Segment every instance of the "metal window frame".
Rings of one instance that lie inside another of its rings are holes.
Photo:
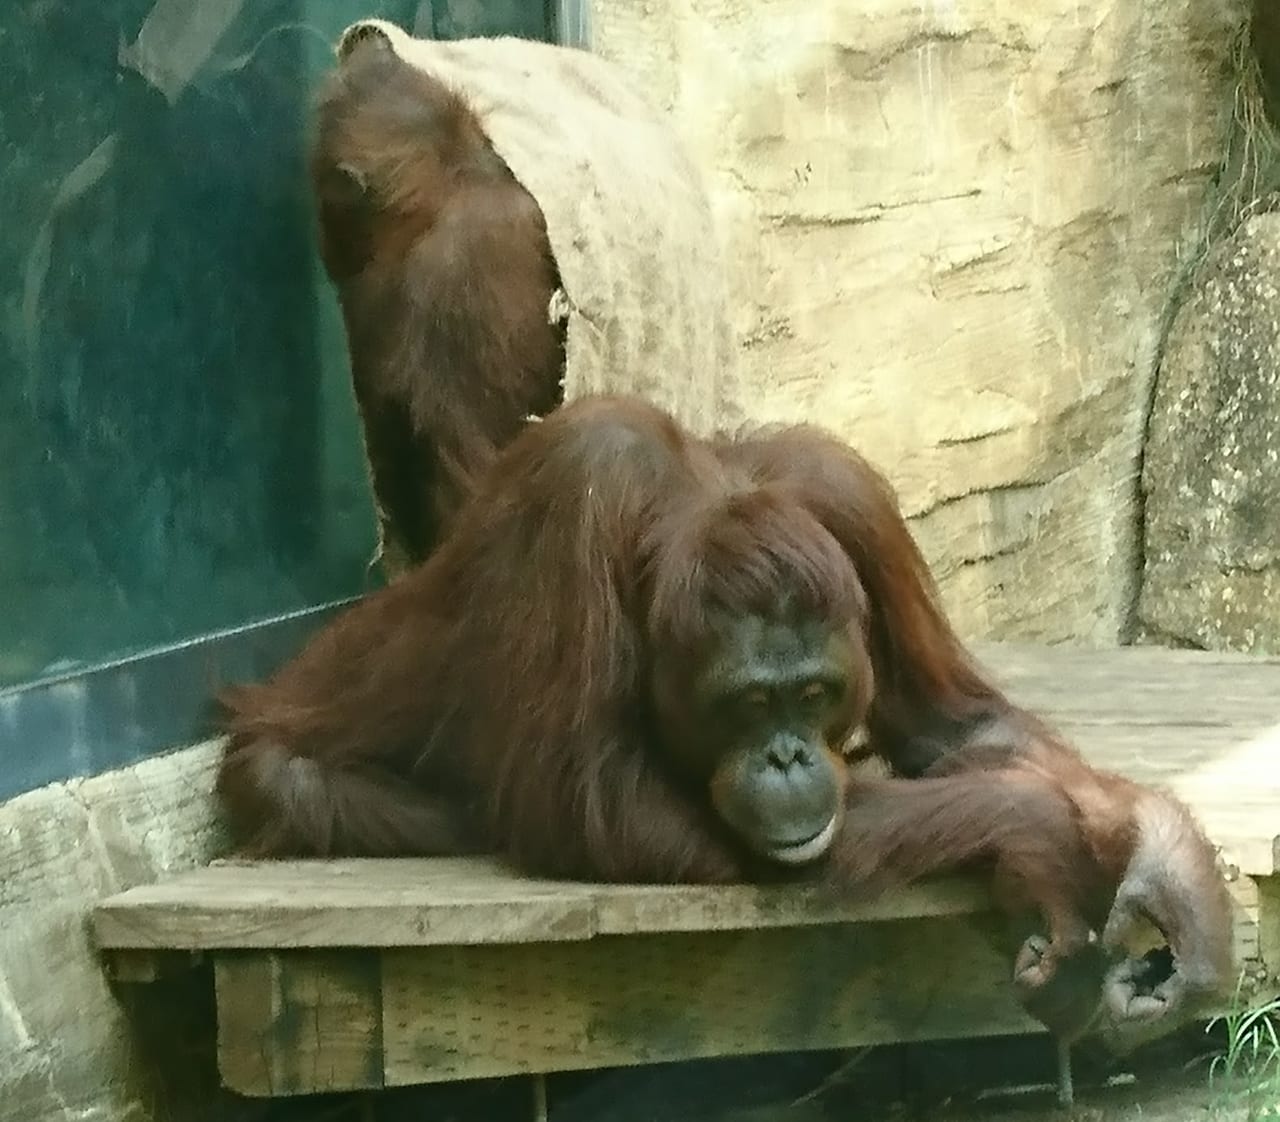
[[[205,739],[216,733],[214,697],[225,685],[261,680],[300,648],[324,622],[359,598],[354,596],[216,632],[122,658],[0,689],[0,801],[54,782],[96,774]]]
[[[549,0],[554,6],[554,24],[556,40],[561,45],[590,50],[591,45],[591,0]]]

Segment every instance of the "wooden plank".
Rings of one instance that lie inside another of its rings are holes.
[[[140,937],[199,949],[430,946],[582,941],[600,935],[739,930],[975,915],[993,910],[988,889],[981,877],[955,877],[921,882],[863,901],[803,887],[704,886],[558,885],[583,908],[572,925],[542,924],[533,915],[520,927],[489,925],[526,888],[544,889],[544,883],[527,881],[494,862],[473,859],[373,860],[214,866],[197,878],[176,878],[147,894],[154,903],[135,907],[128,893],[119,905],[101,910],[98,944],[115,950],[137,946]],[[315,892],[313,864],[336,874],[323,894]],[[265,920],[256,909],[268,886],[278,898]],[[557,921],[564,915],[564,901],[552,895],[549,920]],[[226,905],[220,912],[208,903],[213,897]]]
[[[215,955],[219,1017],[219,1062],[226,1085],[247,1096],[287,1095],[712,1056],[1041,1030],[1018,1010],[1008,985],[1008,956],[994,915],[780,929],[604,936],[587,943],[553,943],[347,951],[220,952]],[[1257,993],[1268,977],[1260,962],[1259,890],[1245,877],[1235,883],[1237,959],[1251,965],[1249,994]]]
[[[1277,852],[1278,843],[1275,839],[1238,837],[1231,833],[1235,823],[1221,820],[1232,818],[1229,808],[1215,815],[1219,820],[1218,828],[1214,829],[1210,820],[1212,815],[1201,814],[1201,820],[1219,848],[1221,856],[1229,871],[1236,874],[1266,879],[1280,871],[1280,859]]]
[[[219,954],[215,960],[215,984],[218,1014],[218,1063],[223,1082],[239,1094],[261,1097],[380,1087],[383,1079],[383,1052],[381,1010],[381,965],[376,951],[295,951],[285,955],[249,952]]]
[[[525,880],[484,859],[265,862],[219,862],[158,884],[137,887],[103,902],[94,913],[95,936],[100,947],[242,948],[417,945],[481,942],[497,943],[589,938],[594,932],[593,894],[589,886]]]
[[[1280,655],[1260,655],[1227,651],[1205,651],[1148,645],[1092,647],[1070,643],[1047,643],[1019,640],[992,640],[980,639],[969,644],[979,659],[996,674],[1008,680],[1049,681],[1063,674],[1084,678],[1092,675],[1107,679],[1114,667],[1123,667],[1127,676],[1159,688],[1170,673],[1189,670],[1196,674],[1249,672],[1257,668],[1280,670]]]
[[[1280,877],[1259,879],[1256,883],[1258,896],[1257,905],[1257,946],[1256,959],[1260,968],[1261,985],[1269,985],[1273,988],[1280,987]]]
[[[1280,697],[1280,657],[1142,647],[1094,650],[1062,646],[980,643],[975,650],[1013,699],[1046,717],[1094,764],[1144,783],[1166,786],[1189,804],[1230,863],[1247,875],[1268,877],[1280,872]]]
[[[994,929],[977,918],[933,918],[872,924],[597,938],[587,943],[384,951],[384,1037],[386,1085],[393,1086],[527,1072],[545,1072],[738,1054],[826,1048],[1037,1030],[1010,997],[1008,954],[993,942]]]
[[[384,950],[384,1061],[386,1086],[696,1058],[1043,1031],[1017,1007],[1009,981],[1009,952],[998,917],[987,914],[813,927],[601,937],[587,944]],[[1249,969],[1251,996],[1273,981],[1260,963],[1260,890],[1249,877],[1233,881],[1236,961]],[[1266,890],[1280,901],[1274,880]]]
[[[527,880],[494,860],[461,858],[219,863],[159,884],[139,887],[105,901],[94,914],[96,940],[101,948],[238,948],[430,946],[582,941],[601,933],[727,930],[975,913],[990,909],[988,887],[978,878],[957,878],[917,884],[869,900],[857,900],[811,887],[596,885]]]
[[[802,886],[763,888],[752,886],[596,886],[596,932],[601,935],[670,932],[727,931],[835,923],[860,923],[982,914],[993,909],[989,887],[983,878],[960,876],[927,880],[862,900]]]
[[[138,950],[124,949],[109,952],[106,961],[107,972],[112,981],[125,984],[151,983],[188,972],[200,961],[203,953],[166,950]]]
[[[1240,876],[1230,879],[1229,886],[1233,909],[1233,960],[1238,971],[1244,972],[1248,979],[1247,993],[1259,992],[1267,981],[1267,972],[1261,957],[1261,914],[1259,882],[1250,877]],[[1164,941],[1153,928],[1148,928],[1148,940],[1151,946],[1163,945]]]

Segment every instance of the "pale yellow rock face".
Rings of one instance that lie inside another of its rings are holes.
[[[1229,49],[1245,13],[1235,0],[919,0],[610,0],[592,7],[592,47],[626,67],[673,117],[708,176],[733,268],[734,314],[743,349],[746,411],[756,419],[819,421],[852,440],[892,478],[958,625],[966,634],[1111,644],[1124,624],[1137,587],[1137,461],[1158,339],[1178,267],[1196,240],[1201,209],[1224,144],[1230,109]]]

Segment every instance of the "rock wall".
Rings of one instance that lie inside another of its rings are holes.
[[[137,1122],[156,1117],[216,1118],[212,1039],[213,1009],[200,1007],[200,989],[177,991],[178,1006],[156,1004],[176,994],[171,987],[153,987],[133,1017],[126,1013],[127,988],[113,989],[90,942],[87,916],[92,905],[103,897],[210,860],[220,845],[211,798],[216,748],[211,744],[152,759],[129,769],[43,788],[0,805],[0,1122]],[[147,1028],[162,1022],[151,1040]]]
[[[1258,63],[1260,79],[1269,111],[1274,120],[1280,121],[1280,5],[1275,4],[1273,0],[1253,0],[1251,44]]]
[[[1198,216],[1223,149],[1229,115],[1231,42],[1247,15],[1235,0],[1152,0],[1094,5],[1058,0],[1034,4],[815,0],[612,0],[592,8],[594,47],[634,72],[671,112],[712,179],[714,199],[734,263],[734,309],[743,349],[748,410],[759,418],[819,418],[859,444],[893,479],[952,610],[966,634],[1109,643],[1118,639],[1133,605],[1138,567],[1137,463],[1158,340],[1177,267],[1198,237]]]
[[[1280,213],[1268,213],[1250,219],[1210,253],[1172,324],[1154,400],[1144,467],[1146,530],[1145,571],[1140,604],[1140,620],[1153,639],[1210,648],[1272,653],[1280,650]]]

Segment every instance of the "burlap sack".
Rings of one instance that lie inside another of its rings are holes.
[[[480,39],[445,42],[417,39],[384,20],[363,20],[344,30],[337,47],[340,58],[352,36],[370,28],[382,32],[400,57],[462,93],[479,116],[493,146],[542,209],[564,290],[553,302],[548,315],[567,316],[565,400],[596,392],[635,393],[665,408],[697,432],[738,424],[736,349],[728,318],[726,274],[704,184],[669,124],[608,61],[581,50],[510,38]]]

